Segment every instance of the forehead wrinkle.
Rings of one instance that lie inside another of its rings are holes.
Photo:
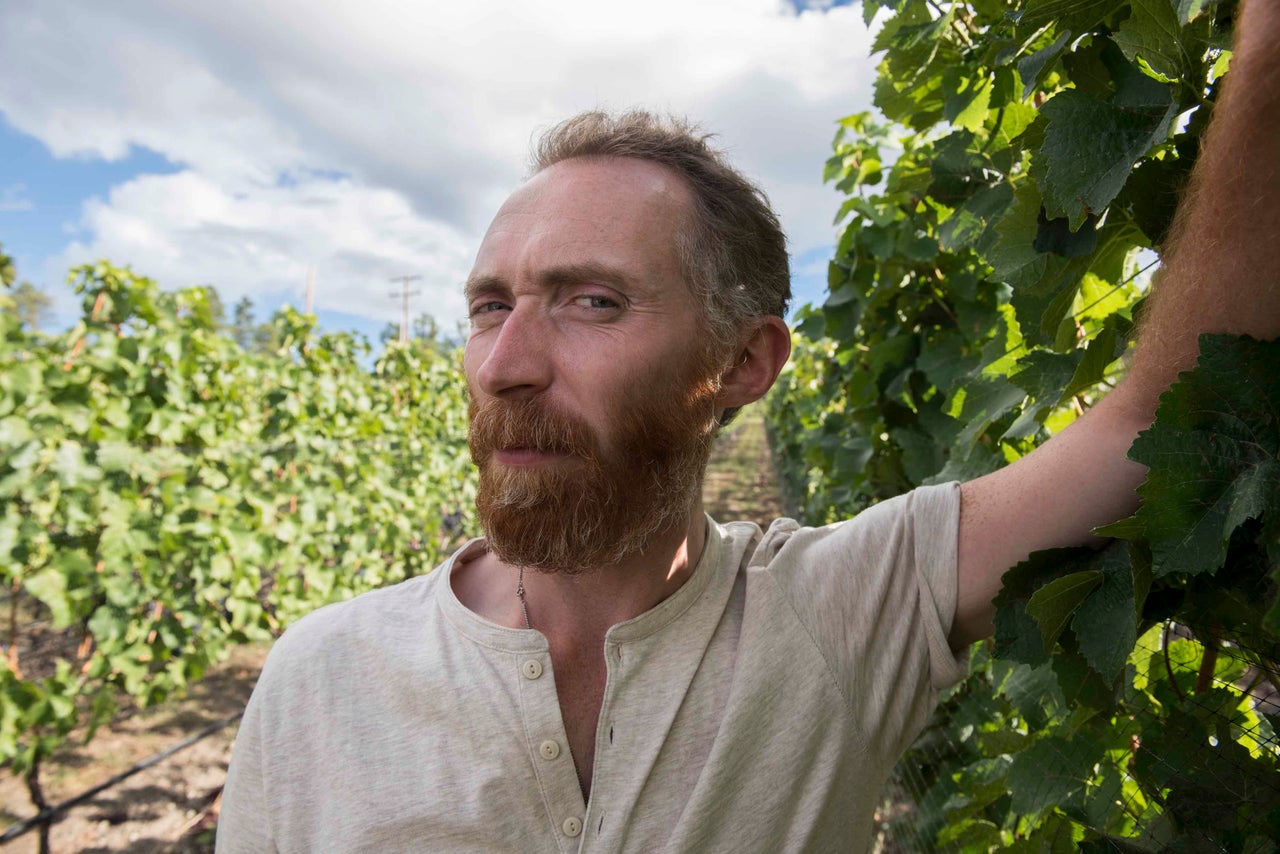
[[[565,160],[540,171],[510,196],[493,220],[482,244],[477,286],[509,292],[525,281],[542,286],[577,284],[594,280],[629,292],[656,297],[661,290],[658,280],[676,279],[687,291],[691,289],[679,244],[691,216],[692,193],[679,176],[663,166],[643,161],[612,157]],[[469,280],[468,295],[477,290]]]

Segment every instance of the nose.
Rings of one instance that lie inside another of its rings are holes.
[[[472,336],[467,345],[468,356],[479,360],[474,379],[481,392],[494,397],[515,398],[531,396],[544,390],[550,383],[552,375],[552,331],[533,305],[518,303],[507,315],[500,325]]]

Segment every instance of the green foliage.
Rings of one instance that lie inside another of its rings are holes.
[[[234,305],[231,329],[232,337],[242,350],[265,355],[276,351],[279,347],[275,326],[271,322],[259,324],[255,323],[252,300],[246,295]]]
[[[28,282],[24,281],[12,288],[12,296],[14,300],[14,306],[19,322],[33,329],[39,329],[45,316],[52,307],[52,299],[45,293]]]
[[[1232,2],[1209,0],[976,0],[943,4],[865,0],[864,12],[884,19],[874,49],[883,52],[874,94],[881,118],[862,113],[841,119],[824,175],[846,197],[835,220],[844,224],[829,270],[827,299],[800,311],[793,360],[769,400],[769,429],[792,501],[811,524],[839,519],[918,485],[981,476],[1023,456],[1090,407],[1122,376],[1134,316],[1170,229],[1178,191],[1192,167],[1226,64]],[[959,849],[1078,850],[1271,850],[1280,833],[1280,752],[1272,720],[1249,699],[1249,687],[1278,683],[1280,561],[1280,343],[1207,336],[1199,367],[1164,396],[1156,424],[1136,442],[1130,455],[1151,468],[1138,514],[1105,530],[1117,539],[1107,548],[1039,552],[1006,574],[992,642],[974,651],[970,679],[948,698],[903,765],[918,784],[914,834]]]
[[[72,271],[85,312],[79,324],[61,336],[35,336],[4,311],[0,336],[0,582],[5,592],[7,662],[0,663],[0,757],[20,773],[32,768],[79,726],[91,729],[107,717],[122,694],[145,706],[184,690],[233,645],[271,636],[318,606],[430,570],[468,528],[475,487],[466,447],[466,396],[456,355],[421,346],[389,346],[370,373],[360,365],[370,345],[347,334],[317,334],[313,319],[286,307],[272,319],[274,352],[248,352],[218,328],[217,304],[206,287],[163,293],[153,282],[103,262]],[[49,626],[69,643],[55,664],[25,658],[31,634]]]
[[[16,269],[12,258],[3,252],[3,244],[0,244],[0,288],[7,288],[12,284],[16,277]]]

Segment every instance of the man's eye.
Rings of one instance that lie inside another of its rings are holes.
[[[476,304],[470,311],[470,316],[474,317],[506,309],[506,304],[498,301],[489,301]]]
[[[619,305],[617,301],[607,296],[594,294],[589,294],[580,296],[575,298],[575,302],[579,305],[587,308],[599,310],[617,309]]]

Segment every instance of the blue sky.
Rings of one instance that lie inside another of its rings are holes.
[[[590,0],[476,0],[464,8],[316,0],[303,24],[285,4],[244,0],[181,7],[158,0],[88,6],[63,0],[15,0],[0,7],[0,51],[9,66],[0,80],[0,241],[17,262],[18,273],[55,296],[59,325],[71,323],[74,305],[63,282],[69,266],[103,256],[155,278],[165,287],[215,283],[227,304],[249,295],[262,318],[285,301],[301,305],[308,268],[317,269],[317,312],[323,326],[375,333],[398,316],[390,276],[422,275],[415,311],[430,310],[448,330],[464,312],[458,291],[489,218],[520,178],[532,132],[583,108],[639,106],[691,116],[715,133],[735,164],[765,186],[791,238],[796,304],[822,299],[838,196],[819,179],[837,117],[869,107],[873,65],[860,9],[837,3],[765,0],[718,0],[690,7],[679,0],[656,0],[641,9],[604,10]]]
[[[82,203],[91,196],[105,197],[111,187],[144,173],[163,174],[174,172],[177,168],[155,152],[133,147],[124,159],[109,161],[94,157],[55,157],[41,141],[17,130],[0,114],[0,197],[11,201],[8,205],[0,204],[0,242],[15,259],[21,276],[42,287],[62,284],[43,280],[42,262],[60,251],[75,235],[84,236],[79,223]]]

